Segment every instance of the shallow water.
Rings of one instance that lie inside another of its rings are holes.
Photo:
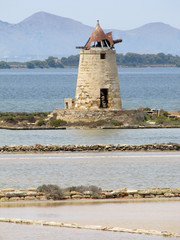
[[[19,189],[20,188],[24,188],[37,187],[43,184],[56,184],[62,187],[67,187],[75,185],[95,185],[107,189],[123,188],[125,187],[138,189],[139,188],[162,187],[179,187],[180,179],[180,152],[124,152],[112,152],[108,153],[65,153],[43,154],[0,154],[0,188],[11,187]]]
[[[74,204],[61,204],[56,206],[36,207],[6,207],[0,208],[1,213],[1,217],[6,218],[11,218],[26,219],[37,220],[56,221],[68,223],[74,223],[79,224],[83,226],[88,225],[96,225],[113,227],[114,226],[123,228],[136,229],[141,229],[163,231],[168,231],[173,232],[180,233],[179,223],[180,221],[180,201],[165,201],[161,202],[125,202],[127,203],[119,202],[114,203]]]
[[[129,240],[164,240],[164,239],[168,240],[172,240],[174,238],[167,237],[165,238],[161,236],[156,236],[142,235],[123,233],[111,232],[97,231],[93,230],[73,229],[64,228],[50,227],[39,226],[25,225],[19,225],[4,223],[0,223],[0,240],[33,240],[31,239],[40,240],[85,240],[83,239],[90,240],[96,240],[94,239],[103,240],[110,240],[114,239]]]
[[[101,129],[79,130],[81,129],[58,130],[8,130],[0,129],[0,146],[7,145],[33,145],[38,143],[43,145],[44,144],[55,144],[59,145],[76,144],[141,144],[164,143],[170,143],[168,142],[180,143],[180,128],[174,128],[170,129],[104,129],[106,130]]]

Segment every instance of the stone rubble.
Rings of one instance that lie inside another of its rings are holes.
[[[0,146],[0,153],[17,153],[15,152],[22,153],[31,152],[35,153],[46,152],[100,152],[121,151],[180,151],[180,144],[178,143],[163,143],[161,144],[153,144],[133,145],[124,145],[120,144],[116,145],[110,144],[104,144],[84,145],[43,145],[39,144],[31,145],[14,145],[10,146],[4,145],[6,146]]]

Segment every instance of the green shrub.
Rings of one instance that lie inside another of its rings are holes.
[[[38,192],[42,192],[46,194],[47,198],[48,199],[59,200],[64,199],[64,197],[63,190],[56,185],[48,184],[50,185],[43,185],[38,187],[37,190]]]
[[[24,112],[0,112],[0,121],[4,121],[8,123],[17,124],[15,123],[27,121],[29,123],[34,123],[38,120],[40,120],[46,118],[48,116],[49,112],[36,112],[32,113]],[[42,122],[41,123],[42,125]]]
[[[152,110],[148,107],[144,108],[144,111],[150,111]]]
[[[163,115],[161,116],[159,116],[156,121],[157,124],[164,124],[167,120],[167,118]]]
[[[38,126],[42,126],[47,124],[46,123],[44,119],[39,119],[36,125]]]
[[[105,120],[98,120],[94,122],[95,126],[101,126],[109,123]]]
[[[113,120],[109,122],[111,125],[118,126],[122,126],[124,124],[122,122],[115,120]]]
[[[66,121],[59,119],[53,119],[51,120],[50,121],[50,126],[53,127],[57,127],[66,125],[68,123]]]
[[[2,119],[6,122],[9,123],[16,124],[17,122],[16,118],[12,116],[6,116]]]
[[[152,116],[148,114],[145,114],[144,119],[146,121],[151,121],[152,120]]]
[[[169,114],[166,110],[163,114],[164,117],[168,117],[169,115]]]
[[[36,120],[33,114],[34,113],[17,113],[16,120],[22,122],[23,121],[27,121],[31,123],[34,123]]]

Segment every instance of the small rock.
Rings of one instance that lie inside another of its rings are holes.
[[[36,196],[37,194],[37,192],[35,192],[29,191],[31,192],[27,192],[26,195],[27,196]]]
[[[1,199],[0,197],[0,201],[8,201],[10,199],[6,197],[2,197]]]
[[[25,200],[35,200],[37,199],[33,196],[27,196],[26,195]]]
[[[152,194],[148,194],[150,195],[145,195],[145,198],[152,198],[156,197]]]
[[[83,195],[76,194],[78,195],[72,195],[72,199],[79,199],[83,198]]]
[[[174,194],[172,193],[168,193],[168,192],[163,195],[166,197],[174,197]]]
[[[143,196],[139,194],[134,194],[134,198],[142,198]]]
[[[12,197],[8,199],[10,200],[8,201],[17,201],[22,199],[19,197]]]
[[[16,190],[12,188],[5,188],[0,190],[2,191],[0,192],[12,192]]]
[[[77,195],[82,195],[82,193],[74,191],[71,191],[70,194],[70,196]]]

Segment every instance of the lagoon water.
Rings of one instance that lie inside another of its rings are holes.
[[[58,108],[64,108],[64,98],[73,98],[75,94],[77,75],[77,69],[32,69],[34,70],[26,69],[12,69],[8,70],[0,70],[0,112],[24,112],[47,111],[52,111]],[[140,106],[169,110],[180,110],[180,68],[123,68],[118,70],[123,108],[127,109],[136,108]]]
[[[43,184],[56,184],[62,188],[66,187],[82,185],[95,185],[104,189],[119,189],[127,187],[129,188],[142,189],[156,187],[179,187],[180,179],[180,152],[124,152],[111,152],[109,153],[64,153],[42,154],[0,154],[0,189],[12,187],[16,189],[22,188],[24,189],[33,187],[37,187]]]
[[[169,129],[103,129],[78,129],[56,130],[12,130],[0,129],[0,146],[9,145],[26,145],[43,144],[41,145],[50,144],[62,145],[75,144],[142,144],[165,143],[171,143],[169,142],[180,143],[180,128],[171,128]]]

